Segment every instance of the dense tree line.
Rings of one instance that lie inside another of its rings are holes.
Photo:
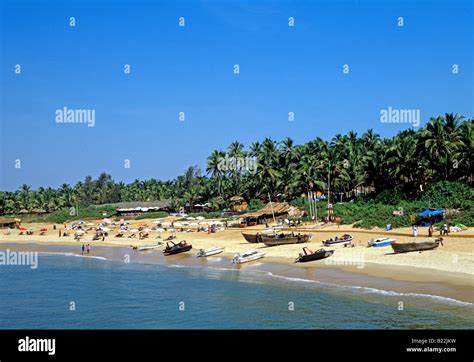
[[[383,139],[371,129],[360,136],[351,131],[344,135],[338,134],[329,142],[318,137],[302,145],[295,145],[290,137],[278,142],[267,137],[261,142],[253,142],[247,150],[240,142],[234,142],[225,150],[214,150],[208,158],[205,176],[196,166],[188,168],[184,174],[173,180],[163,181],[155,179],[135,181],[129,184],[114,181],[110,175],[103,173],[95,180],[90,175],[74,186],[64,184],[58,189],[40,187],[34,191],[27,185],[22,185],[17,192],[0,192],[0,212],[6,214],[17,213],[21,210],[31,211],[36,208],[52,211],[60,208],[78,205],[94,205],[128,201],[140,201],[171,200],[176,209],[187,204],[208,203],[213,210],[223,209],[229,206],[231,196],[239,195],[248,201],[255,199],[267,200],[269,195],[275,200],[291,201],[310,191],[326,192],[328,176],[330,177],[331,192],[336,193],[345,199],[353,198],[355,189],[362,186],[370,189],[374,195],[387,190],[393,190],[415,198],[430,184],[441,180],[461,182],[471,184],[473,176],[474,143],[473,124],[474,120],[451,114],[431,119],[426,126],[417,130],[409,129],[400,132],[392,138]]]

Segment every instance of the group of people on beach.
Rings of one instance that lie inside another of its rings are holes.
[[[447,224],[445,223],[440,229],[440,235],[444,236],[449,234],[449,228]],[[417,237],[418,233],[418,230],[416,225],[413,225],[412,228],[412,233],[413,237]],[[434,228],[433,229],[433,224],[430,224],[429,228],[428,226],[428,236],[431,237],[433,236]]]
[[[90,252],[90,244],[86,244],[88,245],[86,247],[83,243],[82,248],[82,255],[84,255],[85,250],[88,255]]]

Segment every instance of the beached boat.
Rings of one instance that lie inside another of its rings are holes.
[[[244,253],[238,254],[232,259],[232,263],[237,264],[241,264],[247,262],[253,261],[264,257],[265,253],[264,252],[254,251],[249,251]]]
[[[353,237],[352,236],[348,234],[345,234],[340,237],[340,238],[336,236],[337,237],[326,240],[322,242],[325,246],[332,246],[343,245],[345,246],[350,245],[353,239]]]
[[[215,246],[217,247],[212,247],[208,249],[200,249],[197,255],[197,257],[206,257],[222,253],[225,249],[224,247],[219,247]]]
[[[401,253],[419,251],[429,250],[437,248],[439,244],[443,245],[442,238],[439,238],[435,240],[427,240],[415,242],[403,243],[392,242],[391,245],[395,253]]]
[[[295,259],[295,263],[298,262],[308,262],[312,261],[319,260],[330,257],[334,252],[334,250],[330,250],[320,249],[315,252],[314,252],[307,247],[306,247],[304,248],[303,249],[303,253],[299,254],[298,258]]]
[[[164,255],[171,255],[179,253],[186,252],[192,249],[192,245],[188,244],[184,240],[176,244],[171,241],[167,242],[167,244],[165,250],[163,251]]]
[[[141,246],[134,246],[133,248],[134,250],[143,251],[151,250],[156,249],[162,246],[162,243],[159,243],[155,245]]]
[[[255,234],[243,233],[242,231],[242,235],[248,243],[255,243],[262,242],[262,236],[264,236],[268,238],[274,237],[276,235],[276,231],[273,229],[262,230],[264,231]]]
[[[273,237],[267,237],[263,235],[262,236],[262,242],[267,246],[274,246],[288,244],[293,244],[309,242],[311,238],[311,234],[298,234],[296,235],[292,233],[290,234],[280,234]]]
[[[388,237],[384,237],[386,238],[381,238],[373,239],[369,240],[368,245],[368,247],[380,247],[389,246],[391,243],[396,241],[396,239]]]

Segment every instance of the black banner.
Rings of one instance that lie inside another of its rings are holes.
[[[190,354],[197,358],[225,359],[230,358],[247,358],[276,356],[282,358],[282,353],[288,353],[295,359],[325,359],[356,358],[360,360],[395,360],[400,357],[404,360],[429,361],[474,361],[474,332],[469,330],[418,330],[414,331],[398,330],[332,330],[286,331],[263,330],[247,331],[207,330],[21,330],[14,331],[0,331],[0,361],[62,361],[74,359],[87,359],[102,356],[108,360],[114,358],[138,360],[166,358],[170,355],[180,359]]]

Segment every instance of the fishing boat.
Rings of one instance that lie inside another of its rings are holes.
[[[340,238],[336,236],[337,237],[333,238],[323,241],[323,245],[328,246],[344,245],[345,246],[350,245],[353,239],[353,237],[352,236],[348,234],[345,234],[340,237]]]
[[[292,233],[290,234],[280,234],[273,237],[270,237],[262,236],[262,242],[267,246],[274,246],[288,244],[293,244],[309,242],[311,238],[311,234],[298,234],[296,235]]]
[[[262,242],[262,236],[264,236],[268,238],[273,238],[276,234],[276,230],[274,229],[268,229],[255,234],[243,233],[242,231],[242,235],[248,243],[255,243]]]
[[[254,251],[247,251],[247,252],[239,254],[238,254],[232,259],[232,263],[236,264],[240,264],[256,260],[264,257],[265,253],[264,252]]]
[[[437,248],[439,244],[443,245],[443,238],[439,238],[434,240],[427,240],[415,242],[403,243],[392,242],[391,245],[395,253],[401,253],[419,251],[429,250]]]
[[[319,260],[330,257],[334,252],[334,250],[330,250],[320,249],[315,252],[314,252],[307,247],[303,247],[303,253],[298,254],[300,255],[295,259],[295,263],[298,262],[308,262],[312,261]]]
[[[396,239],[387,237],[383,238],[381,238],[373,239],[369,240],[368,245],[368,247],[380,247],[389,246],[391,243],[396,241]]]
[[[224,247],[219,247],[215,246],[217,247],[212,247],[208,249],[200,249],[197,255],[197,257],[206,257],[222,253],[225,249]]]
[[[143,251],[151,250],[156,249],[162,246],[162,243],[157,243],[159,244],[144,246],[134,246],[133,248],[134,250]]]
[[[171,255],[186,252],[192,249],[192,245],[188,244],[184,240],[176,244],[171,241],[167,242],[167,244],[165,250],[163,251],[164,255]]]

